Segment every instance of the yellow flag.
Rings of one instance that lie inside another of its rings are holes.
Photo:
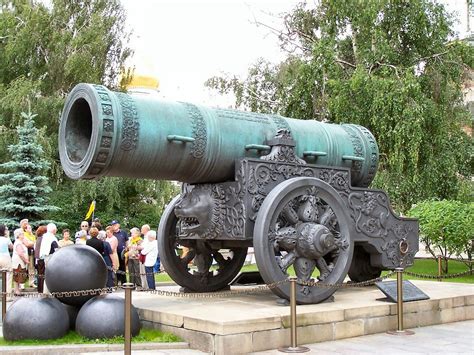
[[[88,220],[92,215],[95,209],[96,201],[94,201],[96,200],[92,201],[88,211],[86,215],[85,220]]]

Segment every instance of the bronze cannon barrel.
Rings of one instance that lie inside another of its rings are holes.
[[[313,164],[351,168],[352,186],[368,186],[376,173],[378,161],[378,149],[375,138],[366,128],[351,124],[333,124],[310,120],[299,120],[273,115],[205,107],[189,103],[163,101],[147,95],[130,95],[111,91],[102,85],[78,84],[68,95],[63,111],[59,131],[59,149],[61,162],[66,175],[74,179],[92,179],[104,176],[116,176],[171,180],[193,183],[221,182],[234,179],[235,160],[244,157],[257,157],[268,153],[268,143],[280,128],[289,130],[296,142],[296,154],[307,162]]]

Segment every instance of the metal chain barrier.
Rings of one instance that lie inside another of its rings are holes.
[[[363,287],[370,286],[377,282],[382,281],[394,275],[396,271],[391,271],[385,275],[369,280],[361,282],[333,283],[329,283],[310,281],[297,280],[297,283],[301,285],[310,287],[331,288],[346,288]]]
[[[411,272],[404,270],[404,274],[414,277],[428,279],[437,279],[435,280],[442,279],[449,279],[467,275],[472,275],[474,271],[468,270],[467,271],[453,274],[441,275],[436,275],[424,274]]]
[[[270,284],[258,286],[250,287],[246,287],[245,289],[229,290],[213,292],[181,292],[173,291],[153,290],[141,288],[137,288],[136,291],[139,291],[147,293],[154,294],[162,296],[174,297],[187,298],[221,298],[229,296],[251,294],[264,292],[272,289],[277,287],[282,284],[289,282],[288,278]]]
[[[109,288],[103,288],[83,290],[71,291],[56,292],[48,293],[28,292],[24,292],[19,295],[13,292],[0,292],[0,296],[22,297],[31,298],[63,298],[84,296],[93,295],[97,295],[116,292],[118,288],[114,287]]]

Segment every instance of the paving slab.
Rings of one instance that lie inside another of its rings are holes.
[[[410,336],[395,336],[384,333],[341,340],[303,345],[310,349],[310,353],[319,354],[383,354],[385,355],[400,354],[461,354],[465,355],[474,353],[474,321],[467,321],[424,327],[414,329],[415,334]],[[250,353],[256,355],[283,354],[276,349],[273,350]]]

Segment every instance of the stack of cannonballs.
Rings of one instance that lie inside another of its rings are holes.
[[[70,329],[74,329],[81,335],[90,339],[107,338],[124,335],[124,299],[111,294],[101,295],[92,295],[55,298],[20,298],[11,305],[6,314],[3,324],[3,334],[5,339],[10,341],[24,339],[54,339],[64,336]],[[48,289],[52,292],[77,291],[91,290],[105,288],[107,275],[106,265],[101,255],[93,248],[83,245],[75,245],[62,248],[52,255],[47,265],[45,278]],[[140,330],[140,322],[137,310],[132,305],[132,336],[138,335]]]

